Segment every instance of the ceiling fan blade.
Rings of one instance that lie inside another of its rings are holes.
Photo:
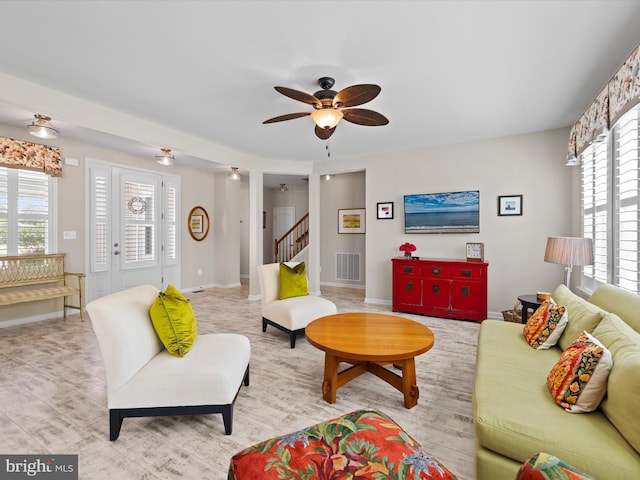
[[[355,124],[367,126],[379,126],[388,124],[389,120],[383,115],[377,112],[371,110],[355,108],[351,109],[342,110],[344,120],[348,121]]]
[[[338,92],[333,99],[333,106],[337,108],[345,108],[364,104],[374,99],[381,92],[381,87],[374,84],[361,84],[359,85],[354,85],[346,88]]]
[[[330,128],[328,129],[322,128],[316,125],[315,128],[315,133],[317,137],[323,140],[325,140],[329,138],[334,132],[336,128],[337,127]]]
[[[310,112],[299,112],[297,113],[292,113],[279,116],[263,121],[262,123],[265,124],[273,123],[283,121],[290,120],[310,115]]]
[[[322,107],[322,102],[317,98],[311,95],[304,92],[288,88],[287,87],[275,86],[274,88],[280,93],[288,97],[301,102],[319,107]]]

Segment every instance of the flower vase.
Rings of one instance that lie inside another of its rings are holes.
[[[404,254],[405,259],[411,259],[412,255],[411,252],[405,251]]]

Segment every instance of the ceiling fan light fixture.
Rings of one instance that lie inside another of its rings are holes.
[[[314,110],[310,115],[318,127],[325,129],[329,129],[334,128],[343,117],[343,113],[339,110],[332,108],[321,108],[323,109]]]
[[[33,115],[37,119],[30,124],[29,123],[28,130],[30,134],[39,138],[48,139],[52,139],[56,138],[60,131],[60,130],[47,123],[52,119],[50,117],[38,114]]]
[[[280,184],[280,187],[278,189],[279,192],[284,192],[288,191],[288,186],[287,188],[286,184]]]
[[[239,170],[238,167],[231,167],[231,169],[232,171],[227,174],[228,178],[232,180],[241,180],[242,177],[238,170]]]
[[[329,181],[336,176],[333,174],[324,174],[326,175],[322,175],[322,177],[325,181]]]
[[[171,150],[167,148],[163,148],[160,150],[164,153],[155,156],[156,159],[158,164],[165,166],[170,166],[174,165],[175,160],[174,156],[170,154]]]

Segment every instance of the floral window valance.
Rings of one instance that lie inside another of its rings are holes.
[[[27,170],[40,171],[55,177],[62,177],[62,162],[59,148],[13,139],[5,137],[0,137],[0,166],[23,169]]]
[[[614,124],[625,112],[640,102],[640,46],[638,46],[583,114],[571,129],[567,156],[567,160],[574,159],[583,152],[585,148],[608,131],[610,125]]]

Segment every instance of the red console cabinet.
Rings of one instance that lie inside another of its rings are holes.
[[[445,259],[408,259],[400,257],[392,259],[393,279],[393,310],[439,317],[482,321],[487,318],[487,263]]]

